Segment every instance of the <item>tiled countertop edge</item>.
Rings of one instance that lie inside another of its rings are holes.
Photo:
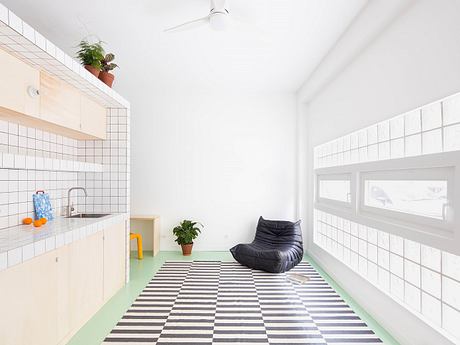
[[[102,218],[89,225],[82,225],[81,227],[65,232],[25,245],[0,253],[0,272],[6,269],[22,263],[42,254],[52,251],[76,241],[85,238],[101,231],[106,228],[119,223],[130,218],[128,213],[122,213]]]

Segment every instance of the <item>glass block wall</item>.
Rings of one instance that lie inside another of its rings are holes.
[[[460,257],[377,229],[371,228],[319,210],[314,210],[314,243],[338,259],[401,304],[458,343],[460,342]],[[318,146],[314,150],[315,168],[331,167],[370,161],[383,160],[450,151],[460,150],[460,93],[450,97],[363,129]]]
[[[314,148],[315,168],[330,167],[364,162],[406,157],[426,154],[460,150],[460,93],[443,100],[398,116],[318,146]]]

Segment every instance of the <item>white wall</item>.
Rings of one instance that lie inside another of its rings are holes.
[[[152,213],[161,215],[161,250],[179,250],[172,237],[171,230],[180,220],[190,218],[202,222],[205,227],[203,234],[195,243],[196,250],[226,250],[237,243],[252,240],[259,215],[269,218],[294,219],[295,211],[296,113],[296,95],[260,94],[240,92],[221,92],[177,89],[174,94],[163,91],[153,92],[154,100],[145,99],[144,94],[137,99],[131,99],[133,105],[132,138],[132,213]]]
[[[306,143],[300,151],[300,171],[304,170],[307,183],[302,189],[300,203],[306,205],[303,219],[311,216],[312,183],[311,170],[312,152],[311,147],[337,137],[411,109],[460,91],[460,2],[453,0],[422,0],[414,1],[401,11],[400,15],[379,28],[372,28],[375,32],[373,41],[363,45],[364,49],[356,53],[355,58],[317,93],[305,92],[309,87],[308,82],[299,93],[301,123],[303,124],[302,136],[308,136],[308,140],[303,139]],[[403,344],[450,344],[452,343],[393,301],[310,241],[308,249],[310,254],[364,307]],[[371,30],[368,26],[372,21],[375,6],[385,6],[385,1],[376,0],[370,3],[369,7],[363,11],[353,27],[345,34],[342,40],[350,39],[346,35],[356,35],[356,27],[361,31]],[[328,59],[333,60],[335,56],[340,56],[341,52],[334,49]],[[311,230],[311,217],[306,226]],[[321,65],[315,73],[321,73]],[[305,98],[306,94],[314,95],[310,98]],[[395,322],[396,318],[405,322]],[[305,161],[302,157],[309,157]]]
[[[312,141],[315,145],[358,129],[454,93],[460,91],[460,2],[455,0],[419,0],[390,26],[321,93],[310,103],[311,125],[316,129],[312,134]]]

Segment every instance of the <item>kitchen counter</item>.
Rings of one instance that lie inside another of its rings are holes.
[[[114,214],[98,218],[71,218],[59,217],[36,229],[33,225],[23,225],[2,229],[0,229],[0,271],[18,264],[30,259],[34,257],[58,248],[98,232],[112,225],[123,221],[129,219],[129,214],[124,213],[120,214]]]

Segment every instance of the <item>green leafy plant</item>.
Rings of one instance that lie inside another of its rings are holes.
[[[176,237],[176,242],[181,245],[184,244],[189,244],[193,243],[193,240],[198,237],[199,233],[201,233],[199,226],[203,227],[204,226],[200,223],[189,220],[183,220],[180,224],[173,229],[173,233]]]
[[[104,50],[102,46],[103,41],[99,41],[95,43],[90,43],[86,40],[82,40],[78,45],[79,49],[77,52],[77,56],[80,61],[82,65],[89,65],[94,67],[98,69],[102,69],[102,62],[101,62],[104,58]]]
[[[101,65],[102,71],[108,72],[120,66],[112,62],[115,58],[115,56],[113,53],[109,53],[105,55],[105,56],[101,61]]]

